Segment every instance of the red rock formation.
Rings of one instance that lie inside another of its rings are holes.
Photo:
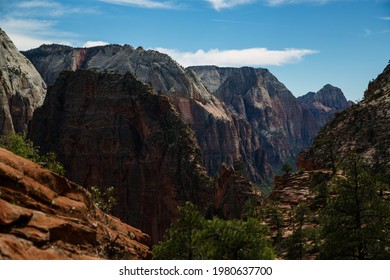
[[[63,177],[49,171],[32,162],[17,156],[6,150],[0,148],[0,259],[143,259],[151,259],[151,252],[149,248],[150,238],[139,230],[121,222],[118,218],[106,214],[99,210],[92,201],[91,196],[85,189]]]
[[[35,144],[47,151],[56,151],[60,161],[64,164],[67,176],[74,181],[86,187],[94,185],[102,187],[115,186],[118,204],[114,211],[118,217],[150,234],[154,243],[161,240],[166,229],[177,216],[177,205],[188,200],[204,207],[212,204],[212,189],[209,185],[209,179],[205,170],[201,164],[199,148],[192,131],[180,118],[166,96],[153,94],[149,87],[135,79],[131,74],[100,73],[87,70],[79,70],[75,72],[67,71],[61,74],[54,86],[49,89],[44,105],[36,111],[30,129],[30,135]]]
[[[261,191],[254,186],[246,177],[233,169],[233,168],[226,165],[222,165],[219,177],[216,181],[215,196],[215,209],[217,214],[225,219],[241,219],[246,210],[245,207],[248,207],[247,203],[251,203],[255,205],[260,205],[263,199],[263,195]]]

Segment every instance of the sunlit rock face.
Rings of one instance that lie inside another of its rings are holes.
[[[46,86],[40,75],[30,61],[20,53],[4,31],[0,29],[0,135],[4,135],[13,132],[21,132],[27,130],[27,126],[33,114],[34,110],[42,104],[46,93]]]
[[[0,148],[0,259],[38,260],[71,259],[150,259],[152,255],[150,248],[150,237],[139,230],[122,222],[117,218],[106,214],[96,207],[90,194],[82,187],[57,174],[53,173],[30,161],[15,155],[7,150]]]

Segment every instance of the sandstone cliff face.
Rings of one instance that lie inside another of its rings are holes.
[[[220,173],[215,183],[215,199],[214,206],[217,215],[226,219],[241,219],[247,210],[246,207],[249,207],[248,203],[255,205],[261,205],[264,199],[263,193],[250,182],[246,176],[233,168],[224,164],[221,167]]]
[[[318,128],[317,123],[310,113],[302,107],[288,89],[281,83],[267,69],[256,69],[247,67],[239,68],[221,68],[213,66],[190,67],[199,77],[204,85],[226,104],[240,119],[241,123],[237,127],[240,146],[240,155],[249,168],[250,176],[259,182],[266,177],[271,178],[280,167],[284,161],[292,161],[299,150],[310,144]]]
[[[0,135],[4,135],[14,131],[19,132],[26,131],[28,123],[32,117],[34,110],[42,104],[46,93],[46,85],[39,74],[29,60],[20,53],[9,38],[4,31],[0,29]]]
[[[389,115],[390,117],[390,66],[387,66],[385,70],[375,80],[370,83],[362,101],[346,110],[336,115],[336,117],[322,129],[309,149],[300,154],[299,159],[299,164],[306,169],[315,169],[327,167],[336,163],[344,158],[346,154],[352,151],[357,153],[365,158],[371,165],[379,167],[385,170],[390,167],[390,144],[388,132],[390,128]]]
[[[53,86],[49,88],[47,97],[43,106],[36,111],[30,127],[30,136],[34,143],[48,151],[56,151],[60,161],[64,163],[67,177],[84,186],[97,185],[101,187],[115,186],[118,204],[114,212],[118,217],[150,234],[153,242],[161,240],[165,230],[177,216],[177,206],[183,201],[192,201],[196,204],[205,207],[212,204],[212,191],[207,174],[201,163],[200,151],[192,130],[183,122],[166,97],[152,93],[150,88],[137,80],[129,73],[124,75],[111,73],[102,73],[86,70],[79,70],[75,72],[67,71],[62,73]]]
[[[217,174],[222,163],[232,164],[239,157],[245,163],[251,180],[257,183],[268,183],[285,161],[293,162],[298,152],[309,145],[319,129],[325,122],[323,112],[327,116],[335,114],[327,109],[330,104],[307,108],[300,103],[268,70],[245,67],[239,69],[213,67],[190,67],[185,70],[168,56],[157,52],[129,46],[112,45],[92,48],[74,48],[56,45],[44,45],[39,48],[23,53],[32,61],[47,83],[52,84],[62,70],[94,69],[100,72],[118,72],[123,74],[129,71],[142,81],[151,85],[155,93],[167,96],[183,120],[193,128],[202,153],[204,164],[209,174]],[[318,94],[323,97],[327,94]]]
[[[347,100],[341,90],[341,89],[328,84],[316,93],[310,92],[303,96],[297,98],[303,107],[310,111],[320,127],[322,127],[331,120],[336,113],[344,110],[353,105],[353,101],[347,101]]]
[[[151,252],[149,248],[150,237],[135,228],[123,223],[119,219],[103,213],[94,204],[89,193],[82,187],[27,160],[17,156],[6,150],[0,148],[0,259],[123,259],[151,259]]]
[[[240,149],[237,125],[240,121],[235,119],[223,103],[205,89],[203,85],[192,71],[188,71],[184,69],[168,56],[154,51],[146,51],[140,47],[136,49],[128,45],[122,46],[116,45],[88,48],[74,48],[57,45],[44,45],[39,48],[24,53],[33,63],[47,83],[51,86],[62,70],[93,69],[100,71],[116,72],[124,74],[129,71],[139,80],[151,85],[155,93],[168,96],[183,120],[193,127],[202,152],[204,164],[211,175],[218,172],[222,162],[233,163],[234,159],[240,157]]]

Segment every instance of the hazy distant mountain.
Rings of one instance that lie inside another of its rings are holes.
[[[321,128],[323,126],[332,119],[335,113],[340,112],[353,105],[353,101],[347,101],[343,93],[340,89],[329,84],[326,84],[322,89],[315,93],[314,92],[310,92],[303,96],[298,97],[298,101],[307,109],[311,112]]]

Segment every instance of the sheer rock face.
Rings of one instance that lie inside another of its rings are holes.
[[[363,100],[344,111],[340,113],[320,131],[313,144],[310,148],[300,154],[298,160],[301,167],[308,169],[329,168],[333,160],[333,164],[344,158],[346,154],[352,151],[357,153],[362,156],[375,167],[386,169],[388,170],[390,161],[390,144],[389,137],[390,124],[389,120],[390,112],[390,66],[387,66],[383,72],[373,81],[369,84]]]
[[[267,70],[248,68],[221,68],[212,66],[183,68],[168,56],[157,52],[129,46],[110,45],[101,47],[85,48],[74,48],[56,45],[44,45],[39,48],[23,53],[32,61],[47,83],[52,85],[62,70],[94,69],[100,72],[106,71],[124,73],[129,71],[142,81],[151,85],[155,93],[167,96],[183,120],[192,126],[201,150],[204,164],[209,174],[215,174],[219,172],[222,163],[233,164],[235,160],[241,158],[247,168],[251,180],[257,183],[264,183],[274,176],[284,162],[288,161],[293,162],[298,152],[309,145],[323,123],[316,120],[316,116],[311,110],[300,104],[290,91]]]
[[[311,113],[300,105],[297,100],[287,88],[281,83],[267,69],[256,69],[247,67],[239,68],[223,68],[212,66],[189,67],[197,74],[204,85],[227,105],[234,113],[240,117],[241,123],[237,126],[239,132],[240,154],[243,160],[249,167],[250,175],[260,181],[259,174],[265,174],[265,177],[272,177],[275,171],[281,167],[283,161],[293,160],[297,151],[310,144],[318,128],[317,124]]]
[[[79,70],[75,72],[66,71],[61,74],[54,85],[50,87],[44,105],[35,112],[30,129],[30,136],[36,145],[41,146],[46,151],[56,151],[60,161],[64,163],[67,176],[76,182],[84,186],[96,185],[102,187],[115,186],[119,206],[113,211],[118,217],[150,234],[154,243],[161,239],[166,229],[177,216],[177,205],[188,200],[205,207],[211,203],[212,193],[207,174],[201,163],[200,151],[193,132],[180,118],[167,97],[153,94],[149,87],[135,79],[132,74],[100,73],[88,70]]]
[[[171,102],[183,120],[193,127],[200,147],[202,151],[203,159],[205,166],[211,175],[218,172],[223,161],[230,164],[240,156],[239,132],[236,126],[239,121],[220,100],[207,91],[193,72],[184,69],[168,56],[155,51],[147,51],[140,47],[136,49],[128,45],[121,46],[117,45],[110,45],[101,47],[85,48],[74,48],[57,45],[44,45],[39,48],[25,52],[24,53],[33,63],[48,85],[52,85],[62,70],[94,69],[100,72],[116,72],[124,74],[129,71],[139,80],[152,86],[155,93],[168,96]]]
[[[331,120],[336,113],[344,110],[353,105],[353,101],[347,101],[347,100],[341,90],[341,89],[328,84],[316,93],[310,92],[305,95],[297,98],[301,105],[311,112],[316,120],[319,124],[319,128],[323,126]]]
[[[103,213],[94,204],[89,193],[85,189],[61,176],[53,173],[32,162],[17,156],[6,150],[0,148],[0,259],[120,259],[124,258],[133,259],[151,259],[151,252],[149,248],[150,237],[139,230],[123,223],[119,219]]]
[[[0,29],[0,135],[4,135],[14,131],[19,132],[27,130],[28,123],[32,117],[34,110],[42,104],[46,93],[46,86],[40,75],[29,60],[20,53],[9,38],[4,31]]]

